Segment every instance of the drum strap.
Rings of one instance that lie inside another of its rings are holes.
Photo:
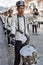
[[[11,27],[8,23],[8,21],[9,17],[13,17],[12,16],[8,16],[7,20],[7,24],[10,28]],[[12,23],[12,18],[11,20],[11,25]]]
[[[19,31],[22,35],[23,33],[21,30],[20,32],[19,21],[19,17],[21,16],[17,15],[18,25],[18,30],[16,31]],[[24,35],[26,31],[25,24],[25,17],[23,15],[24,22]]]

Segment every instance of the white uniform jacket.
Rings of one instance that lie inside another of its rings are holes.
[[[21,40],[19,41],[25,42],[26,41],[26,37],[23,35],[26,34],[28,35],[29,34],[27,28],[27,21],[28,21],[27,17],[25,17],[25,14],[23,18],[23,16],[18,18],[18,19],[17,20],[17,16],[16,14],[13,18],[13,20],[11,28],[11,34],[15,34],[15,39],[17,40]],[[18,30],[18,20],[19,18],[19,29],[22,33],[23,31],[23,34],[16,30]],[[24,17],[25,19],[25,21],[24,21]],[[24,25],[24,22],[26,23]],[[24,31],[25,29],[25,33]]]
[[[7,30],[11,30],[11,25],[13,21],[13,16],[9,17],[7,19]]]
[[[4,16],[4,26],[7,30],[7,20],[8,16]]]

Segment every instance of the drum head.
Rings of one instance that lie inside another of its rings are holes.
[[[36,49],[31,46],[27,45],[25,46],[20,50],[20,54],[25,57],[28,56],[32,56],[32,53],[36,51]]]

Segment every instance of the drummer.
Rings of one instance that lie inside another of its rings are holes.
[[[16,4],[18,13],[15,15],[13,19],[15,19],[12,23],[11,29],[11,33],[12,39],[13,37],[15,41],[16,39],[15,44],[15,60],[14,65],[19,65],[20,61],[20,49],[21,49],[23,45],[25,45],[25,43],[28,41],[29,44],[29,36],[27,30],[28,32],[27,27],[27,19],[24,14],[25,6],[25,5],[24,1],[18,1]],[[24,38],[27,39],[24,41],[26,42],[21,42],[23,41]],[[23,34],[24,36],[24,37],[23,39]],[[24,65],[24,63],[22,64]],[[23,44],[23,43],[24,43],[24,44]]]
[[[10,46],[10,36],[9,35],[11,31],[11,26],[13,19],[13,11],[14,10],[10,9],[8,11],[9,16],[8,14],[7,23],[7,30],[8,42],[8,46]]]

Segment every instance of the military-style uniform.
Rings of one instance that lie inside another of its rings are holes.
[[[11,30],[11,34],[15,34],[15,39],[18,40],[22,41],[22,37],[23,39],[22,34],[24,34],[28,35],[27,25],[28,21],[27,23],[27,19],[24,14],[24,16],[15,15],[13,18],[14,19],[12,23]],[[15,33],[16,31],[16,35]]]
[[[4,28],[6,31],[7,27],[7,20],[8,16],[4,16]]]
[[[11,25],[13,20],[13,16],[11,15],[9,15],[7,19],[7,27],[6,25],[7,29],[7,33],[8,39],[8,44],[10,44],[10,36],[9,35],[11,31]],[[8,11],[9,14],[13,12],[12,8],[11,10],[10,8]]]
[[[19,65],[20,61],[20,49],[24,46],[26,41],[27,41],[28,36],[27,23],[27,17],[26,19],[25,15],[21,16],[17,14],[13,17],[13,20],[11,28],[11,34],[13,38],[14,36],[15,40],[15,60],[14,65]],[[25,6],[23,1],[18,1],[16,4],[18,7],[21,6]],[[28,40],[29,42],[29,39]]]
[[[11,26],[13,19],[13,17],[12,16],[8,16],[7,21],[7,30],[8,40],[8,44],[10,44],[10,35],[9,37],[11,30]]]
[[[15,43],[16,41],[15,46],[15,65],[17,64],[18,65],[20,62],[20,50],[22,47],[23,46],[24,46],[27,39],[27,37],[29,33],[27,31],[27,21],[25,17],[26,16],[21,16],[15,15],[14,18],[15,19],[12,23],[11,30],[11,34],[14,34],[15,36],[15,41],[16,39]],[[29,39],[27,40],[29,41]],[[17,60],[18,58],[18,62]],[[26,35],[27,35],[27,36],[26,37]],[[28,43],[29,43],[30,42],[28,42]]]

